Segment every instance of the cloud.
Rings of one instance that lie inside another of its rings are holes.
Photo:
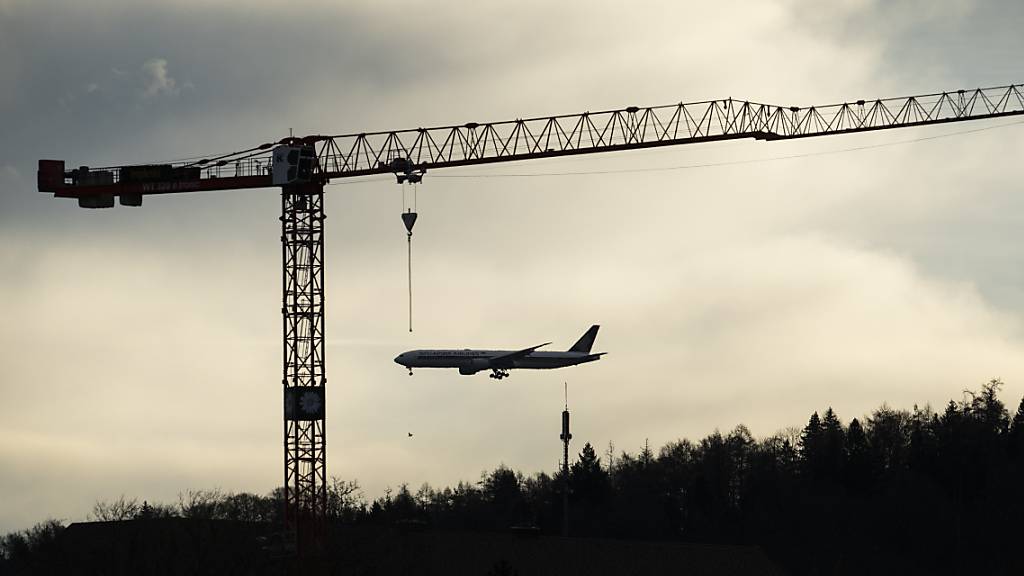
[[[144,85],[143,98],[153,98],[159,96],[177,96],[180,92],[175,79],[171,77],[168,71],[168,63],[166,59],[160,58],[156,58],[146,61],[141,68]]]
[[[29,184],[22,176],[19,171],[15,166],[8,164],[0,164],[0,213],[11,203],[12,191],[21,190],[25,189]]]

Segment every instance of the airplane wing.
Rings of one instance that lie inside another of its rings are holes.
[[[552,343],[548,342],[499,356],[490,359],[491,366],[500,368],[505,367],[510,367],[515,360],[525,357],[539,348]]]

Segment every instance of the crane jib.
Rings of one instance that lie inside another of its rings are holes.
[[[1024,85],[1014,85],[808,107],[780,106],[728,99],[643,108],[632,106],[623,109],[487,123],[470,122],[458,125],[385,132],[292,138],[199,162],[66,170],[63,160],[39,160],[38,190],[78,199],[83,207],[110,207],[118,196],[122,204],[139,205],[142,195],[274,187],[287,183],[326,182],[333,179],[396,173],[400,181],[418,181],[426,170],[747,138],[769,141],[854,133],[1024,115]]]

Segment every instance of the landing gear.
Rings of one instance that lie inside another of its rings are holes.
[[[501,379],[509,376],[508,371],[503,369],[493,368],[492,373],[489,377],[497,380],[501,380]]]
[[[409,376],[413,376],[413,371],[411,367],[409,367],[408,370],[408,374]]]

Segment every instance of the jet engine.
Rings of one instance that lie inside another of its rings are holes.
[[[489,360],[485,358],[475,358],[470,361],[470,365],[459,367],[459,373],[463,375],[471,375],[483,370],[486,370],[491,368]]]

